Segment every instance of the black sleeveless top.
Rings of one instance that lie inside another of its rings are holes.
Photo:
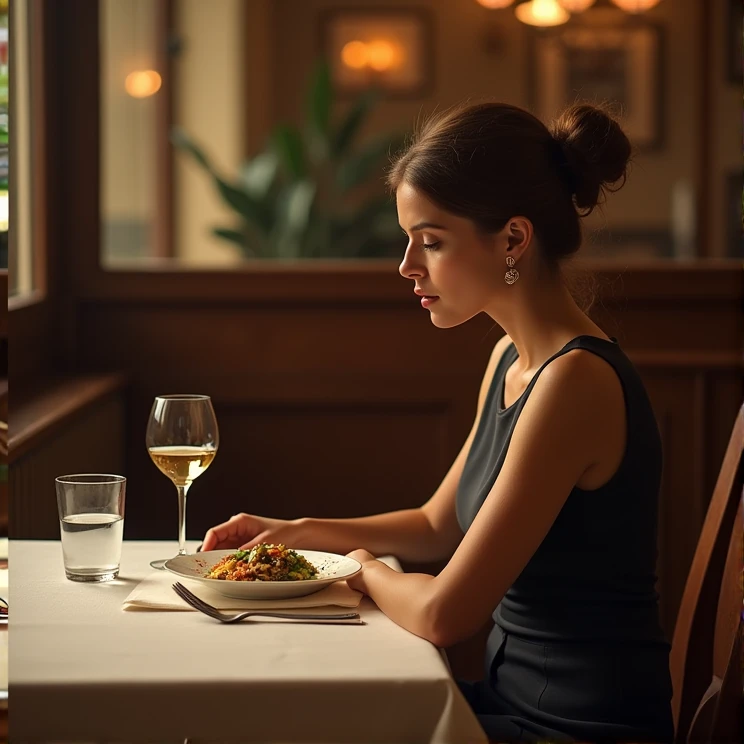
[[[617,471],[607,484],[588,492],[575,486],[544,540],[494,612],[494,621],[502,630],[536,642],[567,641],[611,641],[667,644],[659,623],[655,568],[657,553],[657,513],[662,461],[661,441],[653,411],[638,373],[615,341],[591,336],[580,336],[572,340],[542,365],[523,393],[512,405],[504,409],[503,398],[505,372],[519,356],[513,343],[507,347],[497,367],[484,404],[481,419],[460,480],[457,497],[457,517],[463,532],[468,529],[496,480],[503,463],[516,422],[542,370],[555,358],[575,349],[583,349],[602,357],[613,367],[622,384],[626,404],[627,434],[625,454]]]

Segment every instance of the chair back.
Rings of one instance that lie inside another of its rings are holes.
[[[734,689],[740,675],[739,652],[741,641],[740,617],[742,609],[741,578],[742,544],[742,527],[741,506],[744,487],[744,405],[738,413],[701,532],[684,591],[674,631],[670,661],[673,690],[672,708],[677,741],[685,742],[738,741],[738,737],[718,739],[711,737],[715,730],[736,725],[742,685]]]

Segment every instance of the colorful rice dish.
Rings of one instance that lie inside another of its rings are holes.
[[[206,578],[233,581],[294,581],[316,579],[318,574],[317,569],[301,555],[282,544],[277,545],[261,543],[248,550],[241,550],[226,556],[209,569]]]

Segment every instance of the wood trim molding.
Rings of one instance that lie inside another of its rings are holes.
[[[24,401],[14,403],[12,411],[9,432],[9,463],[13,462],[44,440],[66,422],[98,401],[124,389],[127,384],[127,379],[124,375],[110,374],[106,375],[74,378],[59,381],[49,384]]]
[[[379,303],[384,301],[411,302],[411,284],[398,274],[398,263],[393,260],[356,260],[352,262],[324,260],[286,262],[246,261],[231,271],[180,270],[172,263],[135,271],[105,271],[97,265],[98,242],[81,243],[71,258],[74,264],[78,257],[87,253],[76,267],[78,297],[84,301],[138,303],[144,300],[157,302],[183,300],[192,303],[206,302],[219,304],[232,303],[293,305],[308,302],[324,304],[345,301],[355,304]],[[603,260],[583,263],[577,268],[594,276],[605,304],[618,300],[623,303],[639,299],[647,303],[688,302],[715,300],[723,302],[739,301],[744,294],[744,273],[741,262],[736,260],[674,262],[662,260],[631,267],[625,262]]]
[[[156,68],[161,71],[162,84],[160,95],[156,96],[156,123],[155,127],[156,147],[156,199],[157,207],[153,224],[154,232],[153,248],[156,257],[174,257],[174,208],[173,150],[170,141],[170,133],[173,122],[174,68],[171,42],[174,14],[174,0],[157,0],[155,6],[156,26],[155,30],[156,46]]]
[[[35,26],[33,30],[33,58],[31,66],[32,81],[31,102],[31,109],[33,121],[32,142],[33,151],[32,170],[33,225],[34,275],[33,287],[45,297],[49,290],[49,282],[47,247],[48,243],[47,204],[48,199],[46,177],[48,147],[47,143],[48,125],[46,114],[48,108],[47,81],[46,71],[48,54],[44,46],[44,34],[48,32],[44,25],[46,20],[43,0],[32,0],[31,11]]]

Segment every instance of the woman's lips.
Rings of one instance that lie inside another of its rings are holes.
[[[423,296],[421,300],[421,304],[423,308],[427,308],[433,303],[435,302],[440,298],[437,296]]]

